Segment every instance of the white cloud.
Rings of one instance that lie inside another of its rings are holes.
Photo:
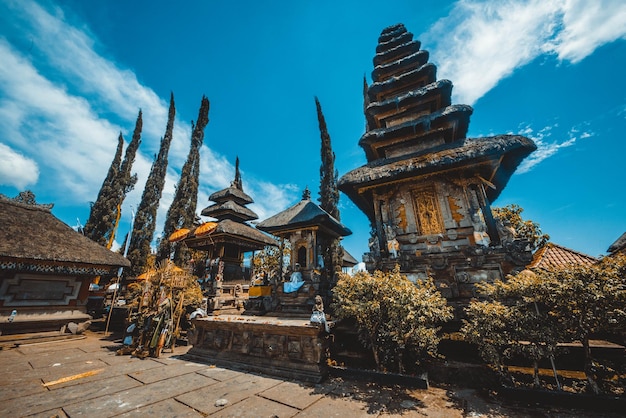
[[[535,133],[530,126],[525,126],[520,129],[519,134],[527,136],[533,140],[537,146],[537,150],[535,151],[520,164],[516,174],[522,174],[530,171],[538,164],[554,155],[560,150],[571,146],[575,144],[577,140],[584,139],[594,136],[594,134],[586,130],[581,132],[578,127],[572,127],[567,134],[568,139],[559,141],[550,141],[553,134],[553,129],[559,125],[552,126],[547,126]]]
[[[563,60],[568,60],[575,63],[580,61],[592,53],[595,49],[604,44],[619,39],[626,39],[626,3],[622,0],[596,0],[592,1],[574,0],[568,0],[563,3],[562,9],[563,29],[556,37],[552,50],[557,53],[559,58]]]
[[[39,176],[39,170],[36,162],[29,158],[13,150],[5,144],[0,143],[0,184],[14,187],[20,190],[24,189],[28,186],[36,183]]]
[[[421,35],[422,41],[432,49],[432,61],[438,65],[440,78],[448,78],[455,83],[454,93],[456,101],[471,105],[516,69],[526,64],[543,54],[556,54],[559,59],[576,63],[592,53],[598,46],[626,37],[626,3],[620,0],[597,0],[591,3],[584,0],[532,0],[528,1],[510,0],[506,1],[496,0],[480,1],[460,0],[449,15],[440,20],[425,34]]]
[[[94,199],[114,155],[119,130],[123,131],[126,141],[130,140],[139,108],[143,111],[142,143],[132,168],[139,178],[134,190],[125,199],[123,211],[123,223],[130,219],[130,207],[137,207],[153,158],[165,129],[169,103],[159,98],[153,90],[139,83],[135,74],[97,53],[97,42],[84,28],[70,25],[60,8],[47,9],[32,1],[25,0],[18,2],[6,1],[0,8],[11,14],[11,20],[4,20],[20,35],[11,36],[11,42],[24,43],[30,46],[21,49],[0,36],[0,118],[0,137],[23,156],[15,152],[3,154],[15,164],[22,164],[26,161],[41,168],[40,187],[54,187],[67,203],[83,204]],[[178,118],[175,124],[174,135],[169,154],[169,166],[157,220],[157,234],[173,198],[180,170],[187,158],[190,146],[191,126]],[[204,207],[210,193],[227,186],[234,175],[234,166],[204,145],[201,150],[201,171],[198,211]],[[274,203],[283,201],[288,189],[277,185],[271,194]],[[24,176],[21,184],[32,184],[38,180],[30,176]],[[123,126],[110,122],[110,115]]]

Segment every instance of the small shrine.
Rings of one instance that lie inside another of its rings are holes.
[[[242,179],[239,169],[239,161],[237,157],[235,178],[229,187],[213,193],[208,199],[215,203],[202,210],[201,215],[215,218],[216,222],[207,222],[200,225],[185,235],[184,242],[190,249],[207,252],[207,256],[204,265],[204,273],[201,278],[203,290],[208,297],[208,311],[229,308],[243,309],[243,302],[247,299],[251,275],[250,269],[244,267],[244,254],[262,249],[266,246],[277,246],[277,241],[246,223],[259,217],[245,205],[253,203],[253,199],[243,191]]]
[[[325,300],[333,283],[335,272],[328,271],[324,265],[321,242],[328,242],[337,238],[350,235],[352,232],[310,199],[310,192],[307,187],[303,193],[302,200],[296,204],[256,225],[258,229],[279,237],[281,250],[287,241],[291,250],[289,269],[281,275],[284,280],[281,286],[277,286],[278,309],[285,313],[299,313],[310,314],[315,302],[315,295],[321,295]]]
[[[451,104],[452,83],[448,80],[436,80],[436,66],[428,61],[429,55],[401,23],[384,29],[379,38],[373,63],[372,84],[367,87],[364,100],[366,131],[359,141],[368,163],[345,174],[337,185],[367,216],[371,224],[370,251],[363,256],[368,270],[380,269],[391,270],[397,264],[412,281],[432,276],[441,292],[450,299],[472,297],[474,293],[473,283],[502,278],[513,269],[522,269],[532,256],[524,243],[517,241],[506,227],[495,222],[490,205],[499,195],[522,160],[537,148],[531,139],[516,135],[502,135],[474,138],[466,138],[472,106]]]
[[[21,334],[58,331],[68,323],[83,324],[92,319],[87,310],[90,283],[101,277],[105,280],[118,275],[119,269],[130,266],[130,262],[124,257],[101,246],[65,224],[50,212],[54,204],[37,204],[33,192],[21,192],[15,199],[0,194],[0,335]]]

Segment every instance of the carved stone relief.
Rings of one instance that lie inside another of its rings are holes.
[[[434,235],[442,233],[444,230],[436,192],[433,188],[429,188],[413,192],[414,199],[419,226],[419,233],[422,235]]]

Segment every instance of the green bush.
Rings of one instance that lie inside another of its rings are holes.
[[[452,309],[438,291],[433,283],[432,279],[413,283],[400,273],[398,265],[392,272],[385,273],[377,271],[372,275],[362,271],[353,276],[342,274],[333,291],[333,309],[338,319],[354,318],[357,324],[360,340],[366,348],[371,349],[379,370],[390,370],[402,373],[405,369],[404,361],[410,353],[418,359],[436,355],[440,338],[437,332],[441,329],[437,325],[452,318]]]

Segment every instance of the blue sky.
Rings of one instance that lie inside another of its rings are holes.
[[[188,1],[181,6],[169,1],[66,1],[0,0],[0,192],[11,197],[26,189],[33,190],[39,203],[55,203],[53,213],[69,225],[84,224],[115,152],[119,131],[130,141],[138,110],[142,108],[144,124],[142,143],[133,168],[140,178],[135,189],[125,200],[119,234],[120,241],[130,226],[131,209],[137,206],[154,155],[165,130],[169,93],[175,92],[177,118],[166,184],[158,216],[158,234],[171,200],[178,175],[189,150],[191,120],[196,119],[202,95],[209,97],[211,107],[202,150],[198,212],[209,204],[208,195],[229,185],[234,176],[234,160],[239,155],[245,191],[256,200],[252,207],[262,220],[296,203],[307,185],[318,198],[320,145],[314,97],[319,97],[326,119],[340,176],[366,162],[358,141],[364,130],[362,83],[364,74],[371,83],[372,60],[381,29],[403,22],[438,66],[438,77],[453,81],[453,102],[474,106],[468,137],[507,133],[523,134],[535,140],[539,148],[520,167],[494,205],[520,204],[526,217],[537,221],[556,243],[597,257],[626,230],[624,171],[626,147],[626,4],[622,0],[438,1],[230,1]],[[366,249],[370,225],[344,194],[340,200],[342,222],[354,232],[343,244],[358,260]]]

